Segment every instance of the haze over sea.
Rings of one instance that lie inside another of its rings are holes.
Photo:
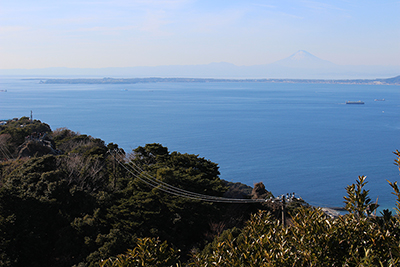
[[[275,83],[157,83],[120,85],[116,84],[101,85],[95,84],[72,85],[68,84],[39,84],[39,80],[25,80],[13,77],[3,77],[0,81],[0,89],[8,92],[0,92],[0,120],[30,115],[32,109],[34,118],[49,124],[53,130],[63,127],[117,144],[128,152],[137,147],[150,143],[160,143],[172,151],[197,154],[219,164],[222,179],[251,185],[260,181],[275,195],[295,192],[311,204],[326,206],[342,206],[346,186],[355,182],[359,175],[366,175],[371,196],[374,200],[378,197],[382,209],[394,207],[395,199],[386,180],[394,181],[399,180],[399,170],[393,163],[396,156],[392,152],[400,148],[400,86],[369,85],[305,84]],[[348,100],[363,100],[365,105],[345,105]],[[374,101],[374,99],[385,99],[385,101]]]

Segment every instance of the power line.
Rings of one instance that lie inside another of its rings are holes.
[[[288,193],[285,195],[281,195],[275,198],[270,197],[269,199],[238,199],[219,197],[211,196],[197,193],[186,190],[173,186],[158,179],[154,177],[147,172],[142,169],[133,162],[132,161],[126,164],[117,159],[115,155],[114,155],[109,151],[113,158],[125,169],[131,174],[146,184],[152,187],[169,194],[185,198],[197,200],[210,202],[229,203],[239,203],[243,204],[248,203],[278,203],[281,207],[282,221],[282,225],[285,226],[286,218],[286,204],[293,201],[300,201],[303,199],[300,197],[296,197],[294,192],[292,193]],[[119,155],[124,156],[121,152]]]
[[[211,196],[197,193],[186,190],[173,186],[158,179],[152,176],[148,173],[140,168],[132,162],[129,164],[124,164],[119,160],[109,151],[113,158],[126,170],[131,174],[146,184],[152,187],[169,194],[185,198],[210,202],[231,203],[260,203],[268,201],[264,199],[238,199],[219,197]],[[130,168],[126,167],[129,166]]]
[[[211,196],[206,195],[193,192],[182,189],[168,184],[150,175],[135,164],[132,162],[130,163],[134,166],[135,166],[139,173],[144,173],[147,177],[148,179],[155,180],[159,183],[166,187],[184,194],[186,194],[199,197],[206,197],[209,199],[215,199],[222,200],[226,199],[226,198]]]
[[[9,159],[13,158],[11,154],[6,146],[6,144],[0,144],[0,150],[7,160],[11,160]]]

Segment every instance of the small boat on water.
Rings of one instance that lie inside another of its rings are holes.
[[[358,101],[346,101],[346,104],[364,104],[364,102],[360,100]]]
[[[385,101],[385,99],[376,99],[373,101]]]

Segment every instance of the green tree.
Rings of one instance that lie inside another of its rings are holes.
[[[117,193],[118,197],[116,204],[109,209],[109,216],[113,221],[113,225],[118,228],[122,228],[133,233],[132,236],[143,237],[159,237],[163,240],[167,240],[186,253],[194,246],[203,246],[204,234],[210,230],[210,223],[218,214],[218,205],[170,194],[148,184],[148,180],[163,182],[180,189],[203,194],[217,196],[222,196],[225,190],[222,182],[219,178],[218,165],[196,155],[183,154],[176,152],[169,153],[168,149],[159,144],[149,144],[144,147],[138,147],[130,157],[131,161],[125,165],[132,176],[126,186]]]
[[[90,158],[96,155],[82,156],[86,165],[79,172],[85,179],[71,179],[68,167],[64,165],[71,162],[60,160],[68,156],[47,155],[42,157],[35,157],[1,164],[4,169],[2,177],[3,184],[0,190],[0,261],[5,266],[71,266],[80,262],[84,262],[89,255],[101,247],[106,245],[111,226],[104,219],[104,212],[110,204],[110,193],[104,190],[109,188],[107,179],[98,179],[98,171],[89,176],[90,171],[98,167]],[[110,254],[118,250],[110,250]],[[92,186],[96,183],[96,189]],[[101,235],[106,237],[101,239]],[[123,247],[119,250],[127,248]]]

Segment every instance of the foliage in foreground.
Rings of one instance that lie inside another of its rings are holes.
[[[108,259],[101,261],[100,267],[109,267],[128,266],[132,267],[151,266],[163,267],[176,266],[180,266],[180,263],[178,261],[178,251],[168,246],[166,241],[162,242],[158,239],[152,238],[138,238],[136,246],[134,249],[129,249],[125,254],[121,254],[116,257],[112,257]]]
[[[390,212],[384,211],[382,217],[370,216],[376,207],[368,196],[368,191],[364,189],[366,177],[360,176],[356,184],[347,187],[348,196],[345,198],[346,208],[349,213],[334,219],[329,217],[319,209],[302,207],[293,220],[292,225],[284,227],[268,213],[262,212],[253,215],[245,228],[238,233],[231,230],[225,232],[201,252],[194,255],[191,266],[323,266],[398,266],[400,262],[400,221],[398,216],[392,216]],[[399,209],[400,191],[396,183],[390,183],[398,200],[397,205]]]
[[[327,216],[321,209],[305,207],[300,208],[289,226],[285,227],[268,212],[260,211],[254,214],[242,230],[236,228],[225,231],[202,251],[194,254],[187,266],[248,266],[252,267],[269,266],[400,266],[400,220],[398,216],[393,216],[386,209],[381,217],[371,216],[376,207],[368,196],[368,190],[363,189],[366,183],[364,176],[360,176],[356,183],[347,187],[348,194],[345,199],[348,214],[334,218]],[[153,241],[154,246],[146,240],[142,240],[150,246],[140,246],[116,257],[105,261],[105,266],[174,266],[168,265],[138,265],[139,262],[143,263],[143,255],[148,255],[148,260],[157,258],[161,260],[166,258],[166,247],[162,250],[156,250],[158,244]],[[400,190],[397,184],[389,182],[392,187],[397,198],[397,208],[399,212],[400,200]],[[169,256],[173,257],[173,249]],[[124,265],[127,261],[131,264]]]

